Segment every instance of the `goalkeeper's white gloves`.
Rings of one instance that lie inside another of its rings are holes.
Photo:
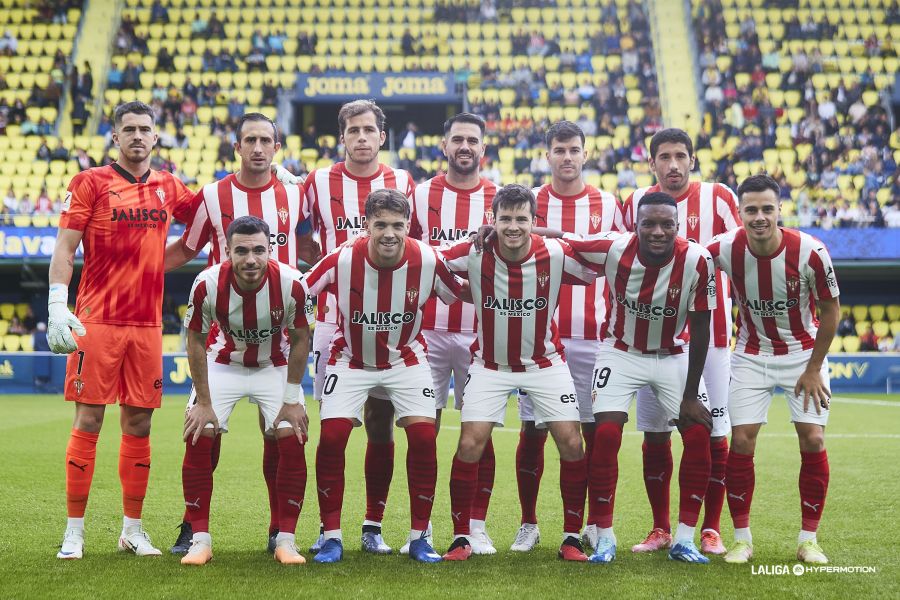
[[[272,170],[276,177],[282,184],[289,185],[302,185],[306,179],[301,176],[296,176],[282,166],[276,163],[272,163]]]
[[[48,321],[47,338],[51,351],[57,354],[68,354],[77,350],[77,344],[72,334],[72,330],[80,336],[86,335],[86,329],[76,316],[67,307],[68,295],[68,287],[63,284],[51,284],[48,303],[49,316]]]

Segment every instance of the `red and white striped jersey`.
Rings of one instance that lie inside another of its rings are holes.
[[[305,202],[302,196],[302,186],[286,186],[273,175],[268,184],[261,188],[248,188],[241,185],[232,173],[220,181],[205,185],[198,193],[196,199],[198,207],[192,221],[187,225],[182,238],[189,250],[198,250],[210,242],[209,266],[225,261],[226,231],[232,221],[242,216],[255,216],[266,222],[270,229],[270,239],[273,246],[273,258],[295,268],[297,264],[297,228],[307,217]]]
[[[316,169],[305,179],[306,213],[310,217],[313,231],[318,235],[323,253],[329,253],[348,240],[360,234],[365,229],[365,203],[369,192],[380,189],[398,189],[411,199],[413,194],[413,180],[408,172],[382,164],[374,175],[364,178],[355,176],[347,171],[343,162],[339,162],[326,169]],[[319,297],[316,320],[336,324],[334,297],[329,294],[324,299]]]
[[[472,348],[474,357],[488,369],[518,372],[544,368],[564,362],[563,348],[553,316],[558,304],[562,284],[585,284],[596,280],[597,272],[582,262],[564,241],[532,235],[530,252],[519,262],[506,261],[500,256],[496,239],[479,255],[470,241],[463,241],[442,252],[450,269],[468,279],[478,320],[477,336]]]
[[[207,351],[217,363],[248,367],[279,366],[286,365],[290,347],[289,339],[285,330],[307,327],[312,323],[313,306],[304,291],[301,281],[302,275],[297,269],[270,259],[265,277],[257,289],[246,291],[240,289],[233,274],[232,263],[228,261],[210,267],[199,274],[194,281],[184,321],[185,329],[206,334],[217,324],[215,340],[208,344]]]
[[[610,286],[613,304],[603,328],[603,340],[620,350],[639,353],[675,354],[683,352],[689,338],[686,330],[688,311],[709,311],[716,307],[715,267],[708,251],[700,245],[676,236],[673,258],[663,266],[645,266],[640,260],[638,253],[638,236],[633,233],[607,233],[597,239],[589,241],[570,241],[571,246],[583,259],[600,266]]]
[[[328,291],[336,297],[337,329],[331,343],[331,353],[328,364],[334,365],[342,353],[352,368],[371,368],[382,369],[426,363],[425,343],[421,334],[422,308],[433,293],[446,302],[454,302],[459,296],[464,283],[449,271],[442,258],[429,246],[407,236],[403,259],[394,268],[379,268],[369,259],[368,238],[359,238],[352,245],[340,247],[326,256],[305,275],[304,285],[310,297]]]
[[[537,226],[557,229],[569,234],[577,234],[582,239],[591,239],[600,233],[611,231],[623,231],[621,207],[617,199],[609,193],[587,185],[579,195],[565,196],[554,193],[551,183],[533,190],[537,201]],[[559,304],[555,317],[561,338],[600,340],[600,332],[609,304],[605,278],[601,277],[587,286],[564,286],[560,292]]]
[[[448,183],[443,173],[418,185],[415,190],[412,221],[410,235],[435,247],[446,247],[462,239],[467,239],[470,233],[476,232],[481,225],[492,223],[492,201],[497,190],[496,185],[483,177],[476,188],[467,190],[456,189]],[[423,329],[453,332],[475,332],[475,309],[473,304],[458,302],[447,305],[432,299],[425,304],[424,312]]]
[[[740,229],[714,238],[708,247],[716,263],[731,279],[739,310],[737,325],[738,337],[735,351],[755,355],[780,355],[813,348],[819,322],[815,315],[815,300],[838,298],[839,290],[830,256],[823,243],[811,235],[791,229],[782,229],[783,239],[781,246],[773,255],[766,257],[755,256],[748,246],[745,229]]]
[[[684,195],[676,198],[679,226],[679,236],[705,246],[715,236],[739,228],[738,199],[732,190],[723,184],[706,182],[692,182]],[[732,328],[731,300],[728,282],[722,273],[718,272],[716,282],[719,302],[711,315],[710,345],[717,347],[729,347],[731,338]],[[629,231],[636,231],[636,211],[639,200],[647,193],[662,191],[658,185],[637,189],[626,201],[623,208],[625,228]]]

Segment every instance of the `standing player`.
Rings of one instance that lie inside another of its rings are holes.
[[[161,406],[162,380],[161,312],[164,281],[164,252],[169,224],[173,216],[187,222],[191,215],[191,192],[172,174],[150,170],[150,154],[157,141],[153,109],[141,102],[130,102],[115,108],[113,140],[119,147],[119,158],[114,164],[81,172],[70,182],[61,217],[59,232],[50,267],[48,342],[54,353],[68,354],[64,398],[75,403],[75,418],[66,452],[66,488],[68,521],[58,558],[82,558],[84,542],[84,516],[95,465],[96,447],[107,404],[121,404],[122,436],[119,457],[119,473],[123,491],[124,521],[118,548],[143,556],[160,554],[141,527],[141,513],[149,475],[151,450],[149,440],[153,408]],[[84,263],[74,315],[68,310],[68,287],[73,273],[75,253],[80,243],[84,248]]]
[[[238,401],[245,396],[258,406],[268,432],[276,434],[279,453],[275,490],[278,532],[274,552],[275,559],[284,564],[304,564],[306,559],[296,550],[294,532],[304,498],[307,474],[304,445],[308,422],[300,383],[309,358],[309,329],[313,309],[302,288],[300,271],[271,259],[270,232],[266,222],[254,216],[241,216],[230,223],[226,231],[225,261],[200,273],[194,281],[184,323],[193,388],[185,418],[184,437],[186,445],[182,474],[185,503],[193,534],[191,547],[180,563],[199,566],[212,560],[212,542],[208,527],[213,484],[213,447],[219,445],[220,432],[228,432],[228,419]],[[212,344],[206,344],[214,322],[218,324]]]
[[[624,204],[624,217],[626,228],[634,232],[636,223],[636,204],[645,194],[662,191],[676,199],[678,210],[679,236],[702,245],[706,244],[715,236],[738,227],[737,199],[730,189],[720,183],[691,182],[689,176],[695,162],[691,138],[681,129],[664,129],[651,138],[649,165],[659,182],[653,186],[637,189]],[[703,371],[713,422],[711,437],[711,472],[705,499],[704,518],[701,528],[701,550],[706,553],[721,554],[725,552],[720,535],[720,518],[725,496],[725,469],[728,453],[727,435],[731,429],[727,411],[730,349],[732,326],[731,303],[728,282],[720,270],[716,272],[716,285],[718,301],[711,318],[710,344]],[[673,465],[670,440],[672,428],[667,422],[649,387],[645,387],[637,394],[637,429],[644,432],[643,457],[644,481],[653,516],[653,527],[644,541],[632,547],[633,552],[647,552],[670,547],[672,541],[669,512],[669,494]]]
[[[735,529],[735,543],[724,559],[730,563],[746,563],[752,556],[752,539],[748,525],[755,478],[753,458],[758,433],[765,422],[775,386],[783,388],[799,440],[801,460],[799,483],[802,519],[797,559],[807,563],[824,564],[828,562],[815,537],[825,502],[829,478],[829,466],[823,435],[828,420],[830,399],[827,353],[840,319],[839,291],[829,253],[821,242],[806,233],[778,227],[780,189],[769,175],[754,175],[744,180],[738,190],[743,228],[715,238],[708,247],[716,263],[731,279],[739,306],[738,339],[731,363],[730,408],[732,423],[732,446],[728,459],[726,479],[729,506]],[[822,320],[815,319],[817,306]]]
[[[381,387],[388,393],[397,413],[397,424],[405,429],[408,442],[407,467],[411,513],[409,556],[421,562],[441,561],[427,540],[426,532],[434,500],[437,469],[434,390],[420,330],[425,302],[433,293],[450,303],[465,292],[467,286],[449,272],[439,255],[427,244],[408,238],[410,207],[407,197],[398,190],[382,189],[369,194],[364,210],[367,235],[329,254],[308,272],[305,282],[311,295],[329,291],[336,299],[337,324],[329,356],[321,358],[327,365],[321,407],[321,432],[316,461],[318,496],[325,541],[313,560],[324,564],[342,560],[343,550],[340,520],[343,501],[345,450],[354,423],[360,424],[364,404],[372,388]]]
[[[546,240],[532,233],[536,206],[533,194],[521,185],[509,185],[499,190],[493,201],[496,229],[496,237],[483,252],[478,252],[472,242],[462,242],[444,251],[450,268],[468,278],[478,319],[477,339],[472,348],[474,356],[461,414],[462,427],[450,479],[451,507],[455,538],[444,558],[448,560],[465,560],[472,554],[470,516],[478,475],[478,463],[495,424],[503,425],[509,393],[519,388],[528,393],[534,405],[534,419],[537,426],[549,428],[560,452],[560,483],[564,512],[564,531],[559,556],[566,560],[587,561],[578,536],[583,520],[587,478],[586,463],[582,447],[575,387],[568,369],[553,317],[563,282],[586,284],[596,278],[596,273],[576,260],[571,249],[560,240]]]
[[[306,217],[301,187],[282,183],[272,174],[271,163],[281,146],[275,124],[262,113],[246,113],[237,124],[235,149],[241,160],[239,171],[217,182],[205,185],[196,196],[197,211],[180,239],[173,242],[166,248],[166,270],[177,268],[194,258],[208,242],[210,246],[209,266],[221,263],[225,256],[227,227],[236,219],[248,215],[260,218],[268,225],[271,243],[275,249],[273,259],[296,268],[298,257],[311,264],[317,260],[318,250],[314,245],[300,246],[298,242],[297,228]],[[272,432],[267,432],[261,405],[259,421],[264,438],[262,468],[268,492],[270,512],[269,537],[269,551],[273,551],[278,528],[276,478],[278,467],[279,445]],[[186,511],[176,542],[171,549],[172,553],[183,554],[191,547],[192,532]],[[213,471],[218,463],[220,436],[213,441],[212,458]],[[213,321],[210,342],[215,339],[217,324]]]
[[[412,236],[436,247],[446,247],[478,230],[481,225],[492,221],[492,201],[497,189],[493,183],[480,176],[479,167],[485,151],[484,139],[485,123],[481,117],[470,113],[461,113],[445,122],[441,148],[448,160],[448,171],[416,186],[411,229]],[[426,303],[422,329],[427,345],[427,354],[435,385],[438,429],[440,425],[441,411],[447,406],[450,378],[453,374],[456,409],[460,408],[471,358],[470,348],[475,338],[475,309],[471,304],[460,302],[449,305],[431,299]],[[485,521],[494,483],[495,457],[492,443],[489,439],[479,464],[477,491],[473,502],[470,540],[474,554],[495,554],[496,550],[486,531]]]
[[[602,232],[623,230],[620,204],[613,195],[585,184],[582,179],[582,169],[586,159],[584,151],[584,133],[575,123],[561,121],[552,125],[546,132],[547,157],[552,173],[551,183],[534,190],[537,207],[537,224],[588,239]],[[605,278],[601,278],[587,286],[563,286],[560,291],[559,304],[555,317],[569,370],[575,385],[586,458],[589,463],[593,440],[594,429],[591,394],[592,377],[601,329],[608,307]],[[527,394],[520,394],[519,405],[522,424],[516,455],[516,473],[522,512],[521,525],[511,551],[530,551],[539,540],[536,510],[537,499],[543,468],[543,450],[547,435],[546,429],[538,429],[534,424],[533,406]],[[595,536],[589,532],[597,530],[589,511],[584,539],[593,542]]]
[[[570,242],[589,261],[602,264],[614,303],[606,319],[604,339],[597,355],[593,386],[596,429],[590,468],[590,498],[597,521],[597,539],[591,562],[610,563],[616,556],[616,539],[612,525],[618,470],[617,456],[632,395],[646,385],[652,387],[666,422],[677,422],[685,446],[679,476],[681,492],[678,528],[669,558],[694,563],[708,563],[708,559],[697,551],[693,538],[710,472],[709,438],[712,418],[698,393],[708,344],[710,312],[716,305],[715,271],[710,255],[702,246],[676,236],[678,229],[677,202],[669,195],[658,192],[643,195],[636,210],[637,234],[606,234],[604,239],[587,242]],[[686,324],[690,325],[692,338],[688,353]]]
[[[326,169],[318,169],[309,174],[305,184],[307,207],[313,229],[317,233],[324,252],[329,252],[364,231],[366,198],[371,191],[382,189],[398,189],[409,199],[413,193],[412,177],[406,172],[378,162],[378,153],[386,138],[384,112],[371,100],[357,100],[341,106],[338,116],[341,143],[345,146],[345,160]],[[365,461],[366,497],[367,508],[362,530],[362,546],[365,551],[380,554],[390,553],[391,549],[383,540],[381,526],[393,472],[394,456],[393,427],[393,408],[383,390],[375,388],[366,404],[364,421],[368,438]],[[330,344],[337,327],[337,312],[333,293],[326,292],[318,301],[313,344],[316,371],[314,393],[315,400],[321,400],[325,378],[325,364],[330,353]],[[319,538],[309,551],[316,552],[325,539],[321,529]]]

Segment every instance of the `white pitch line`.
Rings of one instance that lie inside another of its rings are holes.
[[[872,406],[886,406],[900,408],[900,402],[868,399],[833,397],[832,401],[844,404],[869,405]]]
[[[886,434],[868,433],[864,434],[842,433],[826,433],[826,439],[900,439],[900,434]],[[797,438],[797,433],[769,433],[761,432],[760,437]],[[519,434],[519,429],[505,428],[495,428],[494,432]],[[440,431],[447,430],[460,431],[460,426],[445,425],[441,424]],[[625,431],[622,435],[633,436],[643,435],[643,433],[638,431]]]

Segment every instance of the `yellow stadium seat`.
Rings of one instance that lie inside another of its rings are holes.
[[[24,352],[31,352],[34,350],[33,343],[33,336],[29,334],[19,335],[20,346],[20,350]]]
[[[891,304],[886,307],[886,311],[887,317],[889,321],[900,321],[900,304]]]
[[[19,335],[12,334],[8,334],[3,337],[3,346],[6,352],[16,352],[20,350],[21,346],[21,341]]]
[[[856,336],[844,336],[842,339],[842,343],[844,352],[856,352],[859,350],[860,342],[859,338]]]
[[[854,305],[851,310],[852,314],[854,318],[857,323],[868,320],[868,305]]]
[[[885,305],[875,304],[877,305],[869,305],[869,316],[872,321],[881,321],[885,320],[886,313],[886,309]]]
[[[842,338],[839,336],[835,336],[832,341],[829,348],[829,353],[837,353],[842,351],[843,347],[842,342]]]
[[[900,333],[900,321],[894,321],[890,323],[890,330],[893,337],[897,337]]]
[[[890,332],[890,326],[888,322],[884,321],[874,321],[872,325],[873,332],[880,338],[887,336]]]
[[[0,336],[4,336],[7,334],[9,326],[9,322],[5,320],[0,320]]]

